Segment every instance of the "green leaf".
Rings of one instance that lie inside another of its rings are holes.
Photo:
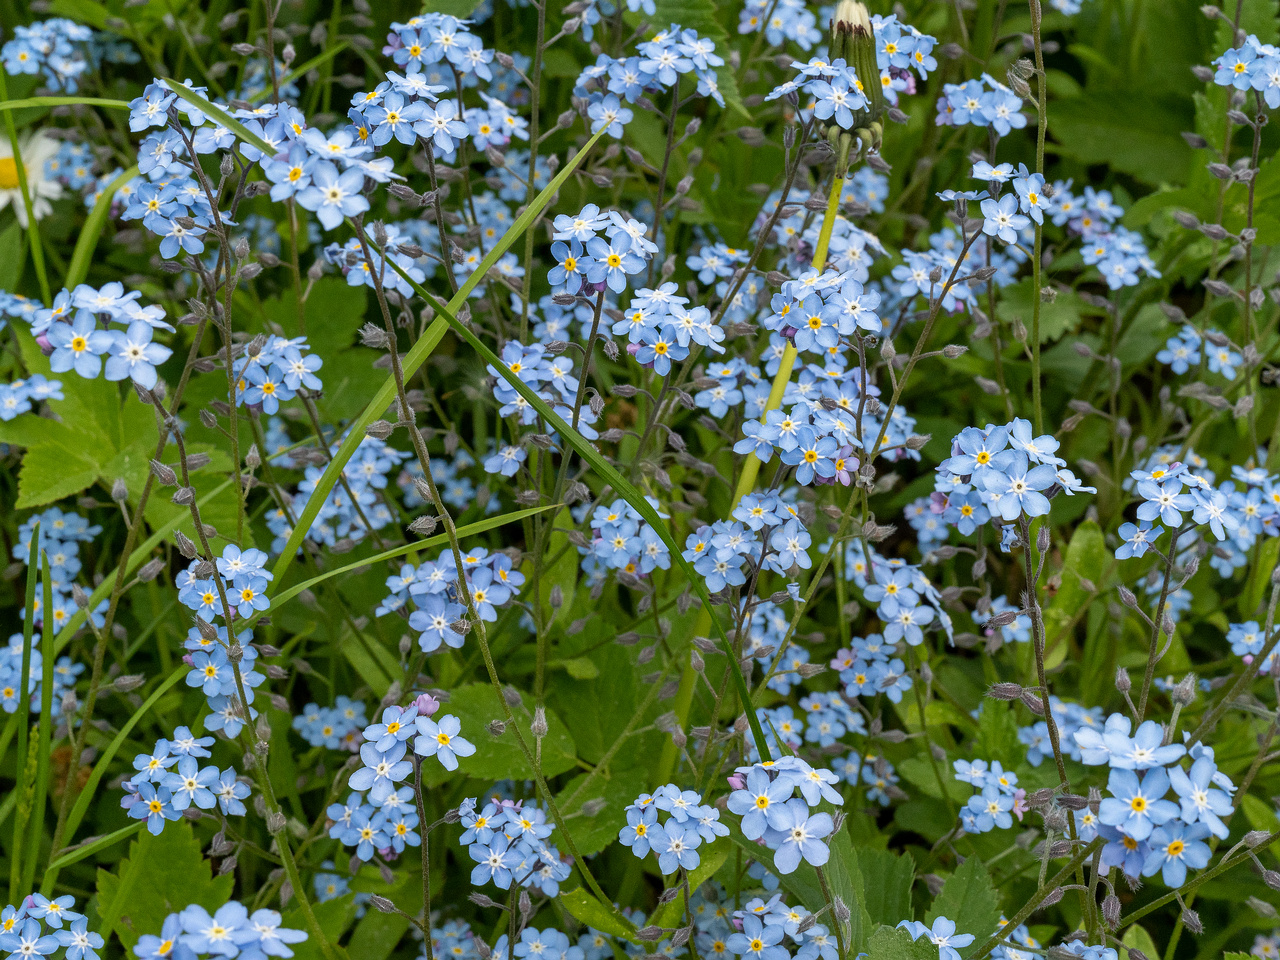
[[[597,678],[600,673],[599,669],[589,657],[577,657],[568,659],[550,661],[550,666],[564,669],[574,680],[591,680]]]
[[[447,14],[462,19],[470,17],[480,5],[483,0],[428,0],[424,9],[424,13],[436,13]]]
[[[159,934],[166,916],[195,903],[212,912],[230,899],[234,883],[232,874],[213,878],[211,863],[206,859],[189,823],[180,820],[167,824],[159,836],[144,833],[130,845],[127,858],[117,864],[114,872],[98,869],[97,888],[99,919],[96,929],[106,940],[114,929],[125,947],[132,948],[143,934]]]
[[[1148,958],[1159,958],[1162,954],[1157,948],[1150,934],[1140,925],[1134,924],[1125,931],[1122,942],[1125,947],[1138,950]]]
[[[716,69],[717,83],[728,107],[736,111],[744,118],[752,119],[741,98],[735,73],[727,57],[731,46],[729,37],[723,24],[723,20],[727,13],[718,12],[715,0],[655,0],[655,14],[651,17],[643,17],[657,29],[666,29],[669,24],[676,23],[714,41],[717,53],[726,58],[726,63]],[[641,18],[637,15],[632,15],[638,24]]]
[[[625,808],[646,788],[648,773],[644,768],[633,768],[607,775],[602,774],[595,777],[589,790],[578,790],[591,775],[585,772],[573,778],[557,795],[557,804],[580,854],[586,856],[601,851],[616,838],[625,821]],[[585,803],[604,800],[604,806],[592,816],[586,816],[581,812]]]
[[[1095,309],[1087,307],[1073,291],[1063,291],[1051,302],[1042,302],[1040,310],[1040,342],[1045,345],[1077,330],[1083,315],[1098,313]],[[1031,280],[1028,279],[1001,289],[996,311],[1000,319],[1007,324],[1018,318],[1030,332],[1032,325],[1034,304]]]
[[[872,923],[894,925],[901,920],[911,918],[911,892],[914,876],[915,864],[910,855],[900,855],[887,850],[880,850],[863,847],[858,849],[858,864],[862,879],[863,895],[862,902]]]
[[[1280,562],[1280,540],[1270,538],[1261,544],[1258,558],[1240,595],[1238,609],[1242,620],[1261,619],[1257,614],[1269,589],[1272,574]]]
[[[700,846],[700,865],[689,874],[689,886],[691,891],[695,891],[718,871],[727,859],[731,844],[720,842]],[[669,928],[674,928],[682,925],[685,908],[684,894],[682,890],[674,899],[660,906],[649,919],[649,924]]]
[[[355,920],[354,894],[348,894],[330,900],[312,903],[312,908],[319,926],[331,944],[335,944]],[[312,935],[307,940],[292,946],[294,960],[322,960],[324,954],[321,945]],[[294,929],[309,929],[303,912],[300,907],[284,915],[282,925]]]
[[[937,960],[938,950],[925,937],[914,942],[906,930],[887,925],[879,927],[869,940],[868,949],[869,960]]]
[[[997,894],[987,870],[978,857],[970,857],[946,880],[941,891],[934,900],[925,922],[930,926],[937,917],[944,916],[953,921],[959,933],[969,933],[975,936],[974,944],[960,950],[962,958],[983,942],[997,928],[1001,914],[1001,909]]]
[[[459,759],[459,773],[479,779],[495,781],[503,779],[534,780],[535,772],[522,751],[513,732],[508,731],[498,738],[489,734],[488,725],[494,720],[505,721],[505,714],[497,693],[490,684],[474,683],[451,690],[449,700],[441,707],[441,714],[454,714],[461,720],[461,736],[474,744],[477,749],[474,756]],[[571,769],[575,764],[576,750],[572,737],[562,720],[552,710],[546,710],[548,733],[541,741],[542,774],[549,778]],[[516,723],[527,731],[532,721],[531,698],[521,692],[521,703],[512,708]],[[424,764],[424,779],[434,785],[457,777],[432,760]]]
[[[1061,585],[1045,612],[1044,618],[1045,640],[1045,667],[1050,670],[1062,663],[1065,658],[1069,644],[1069,629],[1096,595],[1082,583],[1082,578],[1088,579],[1100,590],[1103,585],[1102,580],[1113,559],[1106,546],[1100,526],[1092,521],[1085,521],[1077,527],[1068,546],[1061,575]]]
[[[17,289],[22,274],[24,254],[24,233],[15,219],[0,234],[0,289],[10,291]]]
[[[29,373],[38,373],[61,382],[64,399],[47,402],[58,419],[43,418],[31,412],[0,425],[0,441],[27,448],[19,472],[18,509],[44,505],[81,492],[100,480],[107,488],[117,479],[125,479],[135,495],[140,489],[148,458],[159,437],[153,414],[140,401],[123,396],[117,384],[100,379],[87,380],[73,373],[55,374],[29,331],[11,327]]]
[[[116,192],[140,172],[136,165],[123,172],[100,193],[77,239],[74,251],[64,279],[64,288],[73,289],[86,279],[93,254],[106,223]]]
[[[1280,830],[1280,818],[1273,807],[1253,794],[1246,794],[1243,798],[1241,806],[1250,827],[1255,830],[1263,830],[1270,833]],[[1280,839],[1269,845],[1273,855],[1280,855]]]
[[[1095,93],[1072,99],[1054,101],[1048,112],[1049,131],[1058,145],[1058,152],[1087,164],[1100,163],[1132,175],[1150,186],[1187,181],[1195,154],[1180,136],[1180,131],[1189,129],[1192,123],[1191,110],[1177,109],[1165,102],[1149,97],[1140,99]],[[1088,48],[1072,46],[1072,52]]]
[[[634,927],[629,928],[623,924],[616,913],[601,902],[582,886],[569,891],[561,891],[559,902],[569,914],[588,926],[608,935],[624,939],[636,944],[642,943],[634,936]]]

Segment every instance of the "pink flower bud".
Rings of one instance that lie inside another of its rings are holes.
[[[422,693],[415,699],[414,704],[417,710],[418,716],[431,717],[440,709],[440,702],[428,693]]]

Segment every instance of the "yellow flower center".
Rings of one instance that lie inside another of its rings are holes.
[[[4,157],[0,159],[0,189],[9,190],[19,188],[18,172],[16,162],[13,157]]]

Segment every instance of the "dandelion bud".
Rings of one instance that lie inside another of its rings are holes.
[[[855,117],[855,126],[864,127],[879,120],[885,110],[885,105],[876,53],[874,32],[866,6],[857,0],[840,0],[836,7],[831,24],[831,57],[844,59],[855,71],[862,91],[869,101],[869,106]]]

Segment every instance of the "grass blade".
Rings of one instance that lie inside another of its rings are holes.
[[[6,112],[35,107],[71,105],[97,106],[116,109],[129,109],[129,102],[113,99],[50,96],[0,101],[0,112]]]
[[[448,536],[444,533],[394,548],[326,572],[309,580],[297,584],[270,598],[275,609],[305,590],[310,589],[331,578],[359,568],[403,556],[421,550],[443,545],[448,542]],[[485,532],[508,523],[513,523],[552,509],[558,506],[549,504],[539,507],[530,508],[482,520],[456,529],[456,536],[460,538]],[[259,617],[267,613],[271,608],[241,622],[244,627],[252,627]]]
[[[87,275],[92,257],[110,211],[115,193],[129,181],[140,174],[136,165],[121,173],[102,193],[90,213],[77,240],[75,248],[64,279],[64,287],[71,290],[84,281]]]
[[[27,579],[25,594],[25,615],[23,627],[23,649],[19,681],[22,696],[14,715],[19,716],[18,729],[17,781],[12,797],[16,804],[26,791],[29,726],[29,698],[26,685],[29,679],[35,615],[35,594],[37,577],[40,533],[40,525],[38,521],[33,526],[29,547]],[[21,807],[15,821],[13,843],[11,849],[10,890],[10,902],[17,902],[18,882],[21,876],[22,824]]]
[[[120,730],[97,761],[85,786],[81,791],[67,819],[65,836],[72,837],[88,810],[89,805],[111,762],[133,729],[142,718],[161,697],[189,672],[189,668],[185,663],[174,670],[138,708]],[[40,889],[47,891],[53,888],[61,865],[56,861],[47,868]]]
[[[93,838],[67,851],[49,866],[48,871],[56,877],[56,872],[122,840],[139,831],[145,826],[145,821],[137,821],[106,835]],[[51,884],[42,885],[41,893],[47,897],[52,891]]]
[[[61,652],[71,640],[88,615],[101,601],[109,596],[114,586],[114,577],[106,577],[92,593],[87,604],[82,608],[77,609],[68,622],[58,633],[54,646],[55,655]],[[190,514],[178,513],[172,520],[160,526],[143,544],[136,548],[126,563],[126,575],[131,573],[144,563],[152,551],[184,521],[190,518]],[[231,485],[232,480],[228,479],[197,500],[198,505],[202,507]]]

